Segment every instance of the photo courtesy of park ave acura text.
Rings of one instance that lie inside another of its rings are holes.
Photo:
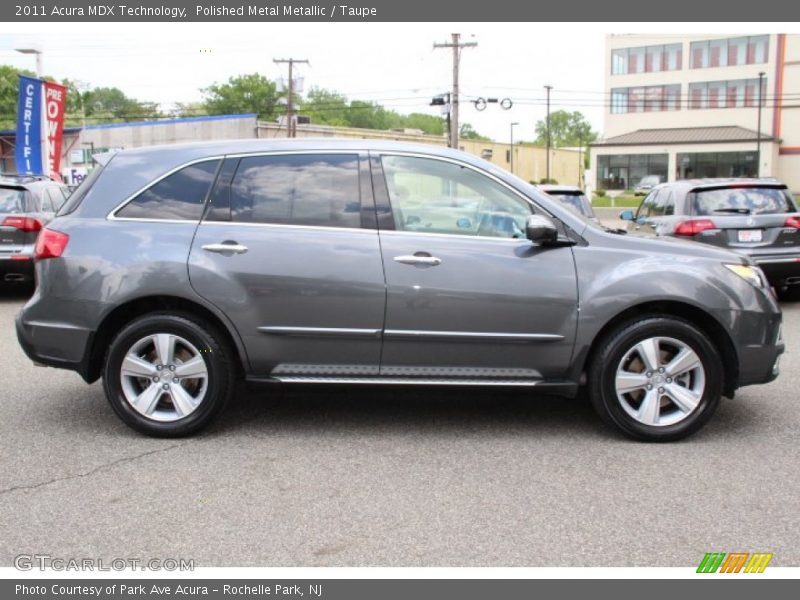
[[[45,4],[0,8],[0,473],[0,587],[16,597],[85,596],[105,597],[206,596],[325,598],[486,597],[492,578],[502,596],[536,593],[538,582],[585,596],[592,576],[640,595],[657,578],[665,598],[712,579],[724,594],[752,593],[731,579],[773,583],[800,575],[800,393],[800,27],[788,8],[730,6],[729,24],[715,21],[697,6],[696,22],[660,22],[665,8],[612,0],[601,22],[571,22],[564,6],[537,12],[525,6],[432,5],[199,2],[191,3]]]

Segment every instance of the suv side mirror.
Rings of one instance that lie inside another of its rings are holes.
[[[556,242],[558,239],[558,231],[554,223],[548,217],[541,215],[529,215],[526,221],[526,235],[527,239],[536,244],[547,244]]]
[[[631,221],[635,220],[635,215],[633,211],[631,210],[624,210],[619,213],[619,219],[625,221]]]

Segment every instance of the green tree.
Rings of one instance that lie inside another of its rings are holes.
[[[582,113],[578,111],[571,112],[563,110],[559,110],[550,113],[551,144],[555,147],[564,147],[585,145],[596,140],[599,135],[593,131],[590,124]],[[545,145],[547,141],[547,124],[545,119],[537,121],[535,128],[536,138],[535,143],[539,145]]]
[[[488,141],[491,139],[489,137],[483,136],[476,131],[471,124],[467,123],[463,123],[460,127],[459,135],[461,139],[466,139]]]
[[[312,88],[308,93],[306,97],[301,103],[301,113],[305,116],[310,117],[312,123],[336,126],[349,126],[348,115],[349,104],[346,97],[338,92],[325,90],[320,88]]]
[[[16,127],[16,119],[18,103],[19,75],[23,75],[35,77],[35,74],[29,71],[19,69],[6,65],[0,65],[0,129],[12,129]]]
[[[205,97],[203,104],[209,115],[256,113],[260,119],[269,120],[273,119],[279,114],[278,103],[283,96],[277,89],[276,83],[259,74],[255,73],[230,77],[227,82],[220,84],[216,83],[201,90]]]

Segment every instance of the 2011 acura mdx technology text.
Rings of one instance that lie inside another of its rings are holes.
[[[514,176],[468,154],[423,145],[357,140],[248,140],[125,150],[106,157],[37,238],[37,289],[16,320],[20,344],[34,362],[75,370],[89,383],[101,377],[111,406],[128,425],[150,435],[175,436],[194,433],[220,413],[240,377],[252,382],[528,386],[533,392],[574,396],[583,385],[601,418],[633,438],[659,441],[676,440],[700,429],[711,417],[723,395],[731,397],[738,387],[774,380],[783,349],[780,310],[760,269],[740,255],[710,246],[671,239],[642,239],[607,230],[576,214]]]

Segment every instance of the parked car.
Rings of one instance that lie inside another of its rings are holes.
[[[247,140],[132,149],[104,158],[40,235],[36,246],[38,287],[16,320],[19,341],[29,357],[39,363],[77,371],[89,383],[101,377],[109,403],[126,424],[141,432],[161,437],[194,433],[214,419],[231,396],[237,379],[258,383],[514,386],[545,394],[576,395],[583,384],[600,417],[627,435],[641,440],[672,441],[697,431],[710,419],[723,395],[732,396],[738,387],[774,380],[783,346],[780,309],[757,268],[746,258],[717,247],[619,235],[583,218],[516,177],[474,156],[424,145],[362,140]]]
[[[792,195],[784,184],[770,177],[769,179],[717,179],[687,180],[659,185],[645,198],[637,211],[624,211],[619,217],[630,222],[628,230],[632,233],[676,237],[726,248],[745,255],[763,270],[770,284],[775,287],[780,298],[786,300],[800,300],[800,215]]]
[[[54,217],[55,213],[63,204],[68,194],[66,186],[44,177],[8,174],[0,174],[0,274],[3,282],[23,283],[33,281],[34,271],[33,262],[35,241],[40,230]]]
[[[574,186],[551,184],[543,184],[536,187],[557,200],[578,214],[599,223],[599,222],[593,210],[591,202],[581,188]]]
[[[657,175],[649,175],[642,178],[639,183],[635,186],[634,191],[634,195],[645,195],[649,193],[655,186],[661,183],[661,177]]]

